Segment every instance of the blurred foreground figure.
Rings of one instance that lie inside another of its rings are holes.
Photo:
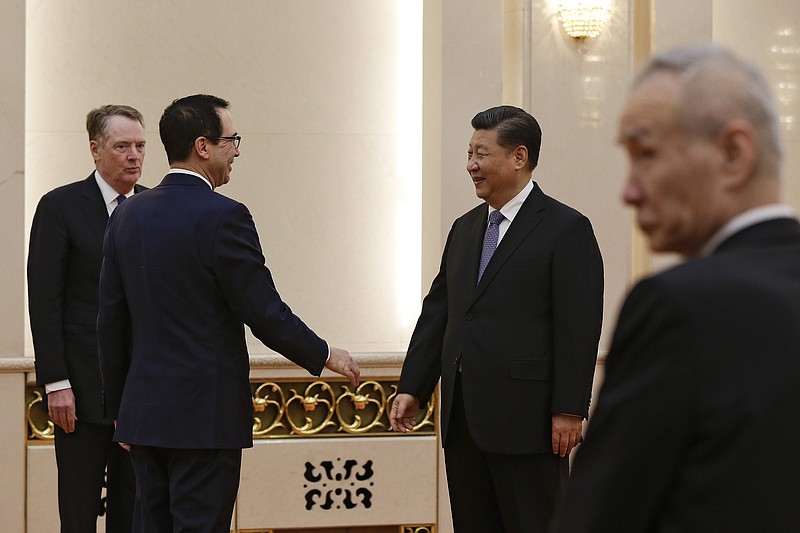
[[[792,209],[779,203],[780,147],[777,115],[765,79],[755,68],[716,46],[699,46],[670,51],[653,58],[636,80],[620,121],[619,140],[629,156],[630,169],[622,200],[635,208],[638,223],[654,251],[676,252],[687,258],[683,264],[638,283],[624,303],[608,357],[605,381],[584,442],[577,454],[558,531],[567,533],[592,532],[797,531],[800,523],[800,428],[796,423],[800,385],[800,225]]]

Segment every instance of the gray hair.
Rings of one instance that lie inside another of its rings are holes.
[[[135,108],[125,105],[108,104],[110,105],[104,105],[92,110],[87,114],[86,127],[90,140],[103,144],[108,133],[110,120],[115,116],[122,116],[138,122],[144,127],[144,120],[142,114]]]
[[[768,82],[757,67],[735,55],[730,51],[717,45],[706,44],[676,48],[653,56],[633,82],[634,88],[653,75],[663,71],[675,74],[681,89],[679,112],[683,126],[701,136],[710,138],[719,133],[731,120],[741,119],[751,124],[754,130],[760,158],[759,167],[767,173],[778,174],[783,153],[777,109]]]

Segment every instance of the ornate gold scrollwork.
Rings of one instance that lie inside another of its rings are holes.
[[[277,384],[270,382],[265,382],[258,386],[253,394],[254,421],[253,430],[253,436],[263,436],[278,428],[285,428],[286,426],[282,421],[286,408],[286,401],[282,390]],[[272,399],[272,395],[277,396],[278,400]],[[272,415],[270,419],[266,417]],[[266,424],[267,420],[272,420]]]
[[[380,421],[385,411],[387,404],[384,389],[377,381],[365,381],[353,393],[346,384],[341,387],[343,392],[336,401],[336,414],[342,429],[345,433],[356,434],[365,433],[377,427],[388,429],[386,424]],[[341,402],[346,399],[350,403],[348,412],[352,412],[352,422],[345,421]],[[377,394],[379,399],[371,397],[371,393]],[[361,416],[360,412],[366,415],[366,418]],[[366,389],[372,388],[371,392]]]
[[[55,425],[49,418],[46,412],[43,408],[43,397],[40,391],[34,389],[28,392],[32,398],[28,401],[26,409],[26,418],[29,430],[28,435],[28,439],[43,440],[50,440],[54,439],[54,431]]]
[[[397,393],[396,383],[371,380],[363,383],[354,390],[346,382],[273,382],[253,383],[254,426],[253,437],[258,438],[278,438],[312,436],[334,436],[344,434],[356,435],[385,436],[396,435],[390,431],[388,414],[391,404]],[[412,432],[402,434],[432,434],[435,430],[434,422],[435,404],[433,398],[418,415],[416,426]],[[304,386],[302,394],[298,392]]]
[[[335,394],[328,382],[316,381],[307,386],[302,397],[293,389],[289,389],[293,394],[286,403],[287,420],[291,427],[293,433],[301,435],[315,435],[327,427],[336,425],[333,421]],[[299,425],[294,419],[296,416],[291,408],[293,404],[302,405],[304,416],[298,418],[303,418],[303,424]],[[318,407],[323,408],[325,412],[323,416],[319,417]]]

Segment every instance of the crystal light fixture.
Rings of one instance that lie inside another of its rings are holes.
[[[611,15],[610,0],[572,0],[559,2],[558,18],[564,30],[568,36],[581,41],[598,36]]]

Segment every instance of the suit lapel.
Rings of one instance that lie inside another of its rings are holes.
[[[80,208],[86,219],[89,227],[102,246],[106,227],[108,219],[108,212],[105,201],[94,177],[94,172],[83,183],[81,190],[81,197],[79,201]],[[137,184],[134,187],[134,194],[144,191],[145,188]]]
[[[467,251],[465,269],[466,275],[471,277],[468,281],[468,285],[475,286],[482,250],[483,240],[488,222],[488,204],[484,203],[481,209],[477,209],[474,216],[467,222],[465,234],[469,236],[466,245]]]
[[[473,296],[473,301],[479,297],[501,268],[544,217],[545,213],[544,195],[539,187],[535,186],[523,204],[491,258],[481,279],[477,286]],[[482,246],[483,234],[485,230],[486,221],[484,219],[484,230],[480,235],[479,251]],[[477,258],[474,270],[477,279],[479,257]]]
[[[80,208],[86,219],[89,227],[102,247],[102,245],[105,229],[108,218],[108,213],[101,192],[92,173],[83,183],[81,191],[81,197],[79,201]]]

